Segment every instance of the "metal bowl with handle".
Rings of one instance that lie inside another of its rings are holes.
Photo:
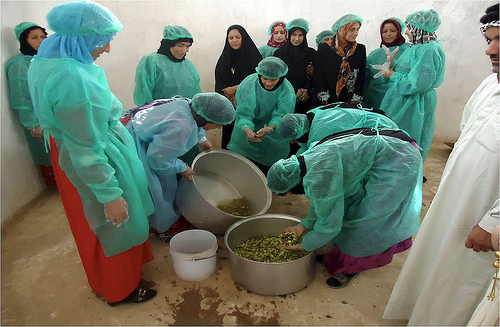
[[[197,228],[204,229],[216,234],[224,234],[228,227],[242,217],[227,213],[217,208],[217,204],[222,200],[233,199],[243,197],[247,199],[252,210],[252,216],[259,215],[265,213],[271,205],[272,195],[267,186],[267,181],[265,176],[256,165],[246,158],[236,153],[225,150],[215,149],[207,153],[202,152],[193,160],[192,167],[195,172],[192,182],[181,177],[177,190],[175,202],[184,217]]]
[[[299,218],[283,214],[264,214],[259,216],[253,217],[238,221],[229,227],[225,234],[224,240],[230,254],[230,267],[233,280],[238,284],[244,288],[255,293],[266,295],[283,295],[299,291],[311,283],[314,278],[315,273],[316,253],[312,252],[297,260],[287,262],[275,263],[269,263],[259,262],[243,258],[232,251],[241,243],[249,239],[265,236],[277,236],[287,227],[295,225],[301,222]]]

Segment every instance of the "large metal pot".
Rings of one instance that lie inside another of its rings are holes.
[[[277,236],[287,227],[295,225],[301,220],[292,216],[281,214],[265,214],[262,215],[238,221],[229,227],[225,234],[224,240],[230,254],[230,267],[233,280],[238,284],[244,288],[255,293],[266,295],[281,295],[296,292],[302,289],[311,283],[315,274],[315,252],[310,253],[306,256],[300,259],[288,262],[278,263],[268,263],[258,262],[246,259],[235,254],[233,250],[239,244],[249,239],[265,236]]]
[[[271,204],[272,198],[271,192],[268,188],[266,178],[257,166],[244,157],[231,151],[215,149],[208,153],[202,152],[193,160],[192,167],[195,172],[192,183],[184,178],[179,181],[175,201],[183,216],[192,224],[200,229],[204,229],[216,234],[224,234],[228,227],[242,217],[227,213],[217,208],[217,204],[222,200],[244,197],[248,200],[252,209],[252,216],[265,213]]]

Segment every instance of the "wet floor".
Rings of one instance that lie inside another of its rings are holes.
[[[230,274],[229,255],[220,236],[216,272],[209,278],[200,282],[185,282],[176,277],[173,268],[168,245],[150,237],[155,260],[143,266],[143,283],[158,290],[156,298],[144,304],[125,305],[110,307],[90,289],[57,191],[49,189],[25,215],[2,226],[1,325],[198,325],[322,325],[406,325],[406,320],[383,320],[381,317],[393,286],[406,257],[406,252],[398,254],[390,265],[362,273],[344,289],[331,289],[325,283],[328,276],[322,264],[316,263],[315,278],[309,286],[298,292],[282,296],[265,296],[252,293],[235,284]],[[428,180],[424,185],[423,214],[427,210],[437,189],[445,162],[451,150],[447,145],[435,143],[425,164],[424,173]],[[308,200],[303,196],[294,195],[274,196],[268,213],[276,212],[305,217],[308,207]]]

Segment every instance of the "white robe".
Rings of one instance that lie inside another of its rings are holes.
[[[465,108],[461,136],[455,145],[444,170],[440,186],[418,233],[394,288],[383,316],[386,319],[409,319],[409,325],[466,325],[491,282],[493,274],[492,263],[494,259],[493,252],[476,252],[463,246],[473,226],[478,224],[490,233],[498,223],[500,112],[500,86],[494,73],[484,80],[468,101]]]

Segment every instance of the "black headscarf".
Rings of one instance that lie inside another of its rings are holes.
[[[25,55],[28,55],[33,56],[37,54],[37,50],[34,49],[28,42],[28,36],[31,30],[39,29],[42,30],[46,37],[47,35],[46,29],[43,28],[39,26],[33,26],[29,28],[28,28],[21,33],[19,38],[20,44],[20,52]]]
[[[192,44],[194,39],[190,38],[182,38],[174,40],[163,39],[162,38],[160,47],[157,51],[157,53],[165,55],[172,61],[175,62],[180,62],[184,61],[186,56],[180,59],[175,58],[172,53],[171,54],[170,48],[175,46],[177,44],[175,43],[184,42],[188,42]]]
[[[314,66],[315,56],[315,50],[308,47],[307,38],[307,34],[305,30],[299,27],[295,27],[289,30],[289,40],[285,45],[274,52],[274,56],[275,56],[283,60],[288,65],[288,72],[286,77],[292,84],[296,92],[300,88],[308,88],[305,84],[306,72],[307,67],[311,62]],[[291,36],[298,28],[304,35],[304,41],[298,46],[294,46],[291,41]]]
[[[215,91],[223,95],[222,89],[239,84],[244,78],[253,73],[255,73],[255,69],[262,58],[255,44],[243,27],[239,25],[232,25],[227,30],[224,48],[221,55],[218,60],[215,70]],[[237,29],[242,37],[241,46],[238,50],[234,50],[229,43],[228,38],[229,32],[234,29]]]

